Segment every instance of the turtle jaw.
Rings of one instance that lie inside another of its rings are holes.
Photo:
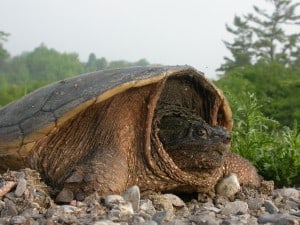
[[[166,149],[169,155],[174,162],[181,170],[186,171],[200,171],[203,169],[212,169],[217,168],[223,165],[226,156],[230,148],[230,144],[218,143],[214,143],[214,145],[207,146],[203,146],[203,143],[194,142],[184,143],[184,142],[176,146],[176,149],[172,148]]]

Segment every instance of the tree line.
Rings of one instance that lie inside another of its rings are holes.
[[[14,100],[19,98],[40,87],[50,83],[76,75],[105,69],[111,69],[132,66],[145,66],[150,64],[146,59],[141,59],[136,62],[129,62],[125,60],[107,61],[105,57],[98,58],[93,52],[89,56],[87,62],[81,62],[77,53],[61,53],[42,44],[32,51],[23,53],[17,56],[10,57],[9,53],[3,46],[3,41],[7,40],[9,35],[4,32],[0,32],[0,107],[5,105]]]
[[[273,179],[278,186],[300,185],[300,136],[299,132],[300,122],[300,27],[299,2],[288,0],[268,0],[267,2],[273,9],[268,10],[253,6],[253,12],[242,16],[235,15],[232,25],[226,25],[226,30],[234,36],[233,41],[224,41],[225,45],[231,54],[231,57],[224,57],[224,62],[218,70],[221,74],[219,78],[215,83],[224,91],[231,104],[234,120],[234,128],[232,132],[232,151],[236,152],[253,162],[261,175],[266,179]]]
[[[272,5],[272,11],[253,6],[254,12],[241,16],[235,15],[233,25],[226,25],[227,31],[232,34],[234,38],[232,42],[224,41],[225,45],[231,54],[231,57],[224,57],[224,62],[217,71],[221,72],[220,79],[216,82],[225,92],[229,92],[233,95],[238,96],[243,102],[243,95],[250,92],[255,93],[259,103],[266,106],[261,109],[264,114],[277,120],[284,125],[292,127],[295,122],[300,121],[300,16],[297,12],[297,8],[300,3],[290,0],[270,0],[266,2]]]

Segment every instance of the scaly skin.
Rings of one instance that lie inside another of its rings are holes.
[[[229,151],[230,147],[230,135],[224,128],[217,126],[211,126],[198,116],[192,115],[181,111],[179,115],[177,112],[167,113],[163,112],[164,116],[157,114],[158,128],[155,125],[152,132],[157,134],[165,152],[161,157],[151,158],[150,165],[143,161],[141,156],[132,151],[130,154],[124,154],[116,148],[99,149],[89,156],[87,161],[76,166],[71,175],[66,179],[63,190],[56,201],[69,201],[73,198],[82,199],[85,195],[96,191],[103,195],[114,193],[120,193],[132,185],[139,185],[142,191],[150,190],[159,191],[194,192],[211,192],[214,188],[219,179],[231,173],[236,173],[241,185],[247,185],[260,186],[261,179],[251,163],[237,155]],[[162,148],[152,145],[153,150]],[[152,162],[155,166],[151,167]]]

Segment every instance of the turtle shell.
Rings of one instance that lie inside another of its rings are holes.
[[[77,157],[69,157],[69,162],[61,167],[61,171],[66,170],[62,167],[71,166],[73,161],[78,161],[80,157],[88,157],[82,152],[102,145],[108,147],[118,147],[124,149],[121,151],[131,151],[137,149],[149,155],[151,146],[150,142],[152,129],[152,124],[156,109],[165,105],[169,105],[188,108],[200,116],[209,124],[223,126],[229,131],[232,129],[232,114],[228,103],[222,92],[203,76],[204,74],[189,66],[151,66],[99,71],[81,75],[57,82],[41,88],[6,106],[0,110],[0,169],[18,169],[26,166],[39,168],[39,166],[32,166],[40,163],[33,157],[39,158],[41,154],[33,154],[33,152],[39,152],[43,143],[48,143],[48,147],[43,154],[52,151],[57,155],[54,148],[55,142],[53,138],[51,143],[43,141],[54,136],[64,136],[64,141],[73,140],[74,144],[70,146],[73,156],[80,147],[80,153]],[[66,178],[69,174],[61,172],[53,176]],[[81,142],[76,140],[87,138],[91,140]],[[117,133],[118,138],[110,138],[113,134]],[[62,160],[67,156],[63,155],[58,161]],[[78,123],[80,116],[82,123]],[[87,133],[85,137],[79,135]],[[46,166],[43,170],[47,170]]]

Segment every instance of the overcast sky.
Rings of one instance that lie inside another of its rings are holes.
[[[208,77],[213,78],[216,74],[215,70],[221,65],[224,56],[230,56],[221,40],[232,40],[231,35],[225,30],[225,23],[231,24],[235,14],[240,15],[251,12],[254,4],[259,6],[266,7],[265,0],[149,0],[0,0],[0,30],[11,34],[4,46],[13,56],[26,51],[31,51],[42,43],[61,52],[74,52],[78,53],[82,61],[86,61],[91,52],[95,53],[97,57],[105,57],[108,61],[123,59],[130,61],[136,61],[145,57],[149,62],[169,65],[188,64],[195,67],[199,70],[205,72]]]

